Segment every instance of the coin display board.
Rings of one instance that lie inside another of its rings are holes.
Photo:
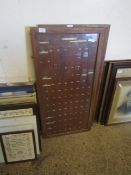
[[[109,25],[40,25],[37,27],[30,27],[31,34],[31,38],[36,76],[36,82],[39,102],[41,119],[41,127],[43,136],[46,137],[67,133],[76,132],[84,130],[89,130],[91,127],[95,113],[100,85],[103,66],[104,58],[106,47],[109,29]]]

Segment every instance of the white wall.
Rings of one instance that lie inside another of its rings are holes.
[[[37,24],[101,24],[111,24],[111,28],[110,32],[109,39],[106,56],[106,60],[109,59],[131,59],[131,4],[131,0],[0,0],[0,58],[0,82],[15,81],[26,81],[34,77],[33,70],[33,65],[31,57],[30,59],[31,54],[29,37],[28,32],[28,28],[26,29],[27,26],[34,26]]]

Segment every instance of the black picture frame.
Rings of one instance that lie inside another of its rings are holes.
[[[16,131],[10,132],[0,133],[0,140],[2,149],[5,162],[7,164],[21,162],[29,161],[38,159],[37,158],[36,146],[35,139],[34,130],[25,130],[23,131]],[[29,139],[31,145],[30,148],[32,148],[32,153],[28,153],[27,155],[24,155],[26,152],[26,151],[29,151],[29,146],[27,150],[27,145],[30,143],[24,143],[24,139],[22,142],[22,140],[24,137],[25,135],[25,140],[28,137],[30,137],[30,141]],[[21,148],[24,148],[24,146],[26,146],[25,149],[18,150]],[[18,158],[14,158],[14,161],[13,158],[14,155]],[[22,156],[26,158],[20,159],[20,158]],[[17,145],[18,143],[16,150],[15,152],[16,143]],[[7,148],[7,141],[9,145]],[[12,154],[9,153],[9,151],[11,152],[12,150]],[[11,139],[12,136],[12,141]],[[22,155],[17,155],[20,154]],[[31,154],[33,155],[28,155]],[[13,153],[14,150],[14,154]],[[22,154],[23,151],[23,155]],[[11,157],[12,155],[12,159]],[[24,152],[25,150],[25,153]]]
[[[106,63],[110,65],[109,66],[107,76],[108,76],[107,79],[105,91],[104,93],[105,93],[104,99],[102,99],[102,101],[101,106],[102,104],[101,110],[99,114],[99,119],[101,124],[107,125],[108,124],[108,120],[111,104],[111,100],[113,95],[113,91],[115,83],[115,81],[118,68],[119,69],[131,68],[131,61],[129,60],[119,60],[115,61],[109,61]]]

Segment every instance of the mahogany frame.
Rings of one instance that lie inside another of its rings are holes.
[[[39,69],[37,59],[38,57],[37,46],[35,42],[36,38],[36,33],[38,33],[39,26],[45,29],[46,33],[62,33],[66,34],[71,33],[75,34],[75,33],[79,34],[86,33],[99,33],[99,40],[97,54],[96,62],[95,67],[94,80],[92,92],[91,103],[89,114],[89,116],[87,125],[87,129],[88,131],[91,127],[95,117],[97,108],[98,99],[102,77],[103,70],[104,60],[107,44],[110,26],[110,25],[106,24],[108,25],[99,24],[101,25],[38,25],[38,27],[31,27],[30,29],[31,39],[33,50],[33,56],[35,65],[36,81],[37,91],[39,91],[41,87],[40,86],[39,82],[41,82],[39,75]],[[40,107],[42,102],[41,98],[42,98],[38,92],[39,103]],[[40,114],[41,112],[41,106],[40,108]],[[37,81],[38,79],[38,83]]]

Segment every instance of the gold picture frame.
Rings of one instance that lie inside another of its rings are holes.
[[[114,124],[127,122],[131,122],[131,77],[127,77],[125,78],[116,78],[116,82],[115,83],[113,95],[112,102],[108,118],[108,123],[106,124]]]

